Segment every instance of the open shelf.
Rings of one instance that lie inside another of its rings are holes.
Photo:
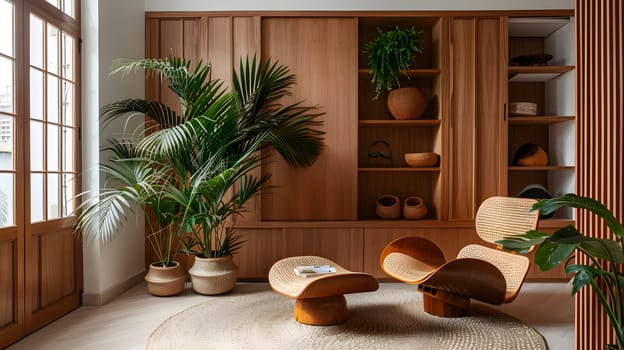
[[[408,77],[413,78],[433,78],[437,76],[441,73],[441,70],[437,68],[419,68],[415,69],[408,69],[405,73]],[[371,76],[371,72],[369,68],[358,69],[358,75],[364,78],[368,78]]]
[[[362,167],[358,168],[358,172],[435,172],[440,171],[440,167],[388,167],[384,168],[376,167]]]
[[[509,125],[550,125],[568,121],[576,120],[574,116],[509,116]]]
[[[508,66],[508,72],[509,76],[516,74],[541,74],[554,73],[561,74],[573,71],[576,67],[569,65],[565,66]]]
[[[574,170],[576,166],[556,166],[548,165],[546,166],[509,166],[508,169],[510,171],[541,171],[562,170]]]
[[[362,127],[420,127],[418,126],[425,127],[439,126],[442,122],[438,119],[415,119],[413,120],[359,120],[358,124]]]

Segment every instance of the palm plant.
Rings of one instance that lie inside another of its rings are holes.
[[[622,269],[624,265],[624,227],[603,204],[589,197],[582,197],[572,194],[568,194],[555,198],[542,200],[533,205],[533,210],[539,210],[544,214],[549,214],[564,206],[588,210],[602,218],[614,235],[614,239],[588,237],[579,232],[574,226],[570,225],[555,231],[552,235],[537,231],[530,231],[521,236],[508,237],[498,242],[506,249],[512,250],[522,253],[527,253],[534,245],[538,247],[535,253],[535,261],[542,271],[546,271],[571,260],[575,253],[579,252],[589,258],[590,264],[569,264],[566,268],[566,273],[574,274],[572,294],[576,294],[582,287],[589,286],[595,292],[610,320],[616,335],[617,343],[620,349],[624,347],[624,274]]]
[[[121,100],[104,107],[100,118],[106,123],[116,119],[127,119],[138,113],[146,114],[145,133],[128,141],[113,140],[111,148],[114,154],[110,165],[102,165],[101,169],[114,185],[101,191],[98,197],[86,201],[79,207],[78,228],[90,239],[110,240],[115,238],[127,212],[136,205],[148,215],[149,230],[147,237],[160,261],[167,266],[171,264],[178,235],[186,251],[201,257],[219,257],[233,254],[240,246],[240,239],[226,222],[243,212],[245,203],[263,188],[270,174],[255,178],[249,172],[260,164],[262,148],[271,147],[275,149],[293,166],[309,166],[316,160],[323,148],[323,132],[317,128],[321,123],[316,107],[303,106],[301,102],[284,105],[279,100],[288,95],[295,82],[295,76],[288,73],[287,67],[269,61],[261,63],[255,58],[240,62],[238,73],[233,71],[233,91],[227,92],[221,81],[211,79],[211,65],[200,62],[192,69],[188,60],[182,58],[144,59],[118,62],[118,67],[112,72],[126,74],[139,69],[158,75],[179,98],[181,112],[160,102],[134,98]]]

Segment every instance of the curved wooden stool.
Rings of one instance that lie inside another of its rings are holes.
[[[280,260],[272,266],[269,272],[269,283],[273,290],[287,297],[296,299],[294,310],[294,317],[300,323],[312,325],[331,325],[343,322],[348,318],[348,311],[344,294],[374,291],[378,289],[378,282],[374,277],[366,273],[352,272],[325,258],[314,256],[299,256]],[[336,268],[336,273],[306,278],[298,276],[294,273],[293,269],[298,266],[318,266],[320,265],[330,265]]]
[[[529,260],[525,256],[505,252],[501,250],[475,244],[469,245],[460,250],[455,260],[446,261],[441,250],[431,241],[418,237],[403,237],[390,242],[382,252],[380,259],[381,266],[385,273],[402,282],[418,285],[418,291],[423,293],[423,303],[424,311],[430,314],[443,317],[456,317],[463,316],[469,308],[470,300],[474,299],[496,305],[513,301],[518,294],[529,268]],[[536,200],[521,198],[499,197],[490,197],[482,203],[477,213],[475,225],[477,233],[481,239],[493,243],[505,237],[522,234],[537,227],[539,213],[530,211]]]

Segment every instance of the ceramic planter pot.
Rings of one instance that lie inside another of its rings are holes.
[[[230,291],[235,287],[238,273],[238,267],[234,264],[232,255],[229,256],[216,258],[202,258],[196,257],[192,267],[188,270],[191,277],[193,290],[197,293],[207,295],[216,295],[226,293]]]
[[[427,103],[427,99],[422,90],[416,87],[405,87],[403,88],[393,89],[388,96],[387,102],[388,108],[393,117],[400,120],[413,119],[420,117],[426,109]]]
[[[412,219],[414,220],[419,219],[423,219],[427,214],[427,208],[422,199],[418,197],[413,196],[405,199],[403,207],[403,216],[407,219]]]
[[[147,287],[150,294],[157,296],[170,296],[177,295],[183,292],[185,287],[185,278],[186,276],[178,261],[174,261],[174,266],[169,267],[163,266],[158,266],[162,263],[154,263],[150,265],[148,272],[144,278],[147,282]]]
[[[396,219],[400,218],[401,214],[401,209],[400,202],[398,197],[393,195],[383,195],[377,199],[376,206],[376,214],[379,218],[386,219]]]

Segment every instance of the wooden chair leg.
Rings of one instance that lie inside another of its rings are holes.
[[[297,321],[304,324],[321,326],[326,325],[332,325],[344,322],[348,317],[348,311],[345,298],[342,294],[341,295],[333,296],[317,298],[299,299],[296,300],[294,310],[294,316]]]
[[[420,285],[419,284],[418,289],[423,295],[423,308],[426,313],[441,317],[460,317],[466,314],[470,305],[470,299],[465,297],[460,296],[441,290]]]

